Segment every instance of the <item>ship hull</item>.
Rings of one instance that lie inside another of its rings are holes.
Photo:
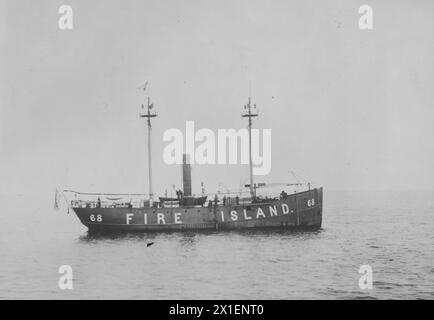
[[[238,205],[199,207],[147,208],[73,208],[81,222],[88,228],[89,232],[153,232],[188,231],[210,230],[261,229],[283,228],[288,229],[320,229],[322,224],[322,208],[323,204],[322,187],[286,196],[284,199],[258,203]]]

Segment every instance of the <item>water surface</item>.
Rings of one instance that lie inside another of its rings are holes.
[[[47,202],[22,205],[21,197],[3,197],[4,206],[0,218],[0,298],[18,299],[258,299],[434,299],[434,193],[427,192],[328,192],[325,188],[323,228],[314,232],[266,231],[132,234],[99,236],[89,236],[73,213],[55,212]],[[62,265],[71,265],[74,277],[73,290],[60,290],[58,286],[58,268]],[[373,290],[360,290],[358,267],[366,264],[373,268]],[[154,242],[151,247],[145,245]]]

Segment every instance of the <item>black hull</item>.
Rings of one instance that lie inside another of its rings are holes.
[[[176,232],[210,230],[279,230],[283,229],[296,230],[316,230],[321,228],[322,222],[322,187],[303,192],[289,195],[284,199],[271,201],[266,203],[257,203],[245,205],[238,205],[203,207],[150,208],[73,208],[80,220],[88,229],[90,233],[119,232]]]

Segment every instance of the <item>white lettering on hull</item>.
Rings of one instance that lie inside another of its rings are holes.
[[[163,213],[158,213],[157,216],[157,223],[160,224],[165,224],[165,218]]]
[[[180,218],[181,214],[182,213],[174,213],[174,223],[176,224],[180,224],[182,223]]]
[[[131,218],[135,215],[132,213],[127,213],[126,216],[126,224],[130,224],[130,221],[133,219]]]
[[[294,215],[294,210],[289,208],[288,204],[282,203],[279,211],[276,205],[268,206],[268,211],[269,217],[276,217],[280,214],[286,215],[290,213]],[[173,224],[183,224],[181,217],[183,215],[179,212],[174,212],[173,215]],[[238,215],[242,213],[232,209],[229,213],[230,220],[234,221],[238,221]],[[267,216],[262,208],[258,206],[256,213],[256,219],[263,218],[267,218]],[[157,224],[166,224],[166,218],[164,213],[157,213]],[[251,219],[255,218],[249,215],[246,209],[243,209],[242,212],[243,217],[243,221],[253,220]],[[128,226],[132,222],[134,217],[134,213],[126,213],[126,223]],[[144,224],[147,225],[148,223],[148,213],[144,213],[143,218]],[[225,222],[225,213],[222,209],[220,212],[221,216],[221,222]]]
[[[256,218],[259,219],[259,216],[263,216],[261,217],[266,218],[265,214],[260,207],[259,207],[257,211]]]
[[[266,216],[266,214],[263,209],[264,208],[258,207],[256,210],[256,219],[263,218],[272,217],[276,217],[283,214],[284,215],[291,213],[291,214],[295,213],[293,209],[290,210],[288,204],[283,203],[279,209],[276,205],[268,207],[268,212]],[[229,212],[229,216],[232,221],[238,221],[238,216],[240,213],[236,210],[232,210]],[[254,217],[248,215],[247,211],[248,210],[244,209],[242,214],[244,218],[244,221],[250,220]],[[221,222],[225,222],[225,213],[222,209],[222,211],[220,211],[221,217]]]
[[[166,222],[164,213],[157,213],[157,224],[166,224]],[[181,219],[181,213],[177,212],[179,213],[174,213],[174,219],[173,223],[176,224],[181,224],[183,223]],[[129,223],[133,220],[134,214],[135,213],[127,213],[125,217],[126,219],[126,224],[128,225],[132,223]],[[146,226],[148,223],[148,213],[144,213],[143,216],[143,222]]]
[[[246,209],[243,209],[244,215],[244,219],[247,220],[251,220],[252,218],[253,217],[247,216],[247,212]]]
[[[271,218],[273,216],[277,216],[277,210],[276,206],[269,206],[269,210]]]

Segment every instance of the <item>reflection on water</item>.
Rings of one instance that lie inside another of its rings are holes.
[[[432,283],[434,283],[433,252],[434,238],[433,195],[417,195],[340,193],[327,195],[322,229],[315,231],[265,230],[140,233],[89,234],[73,215],[64,215],[45,210],[23,216],[25,212],[12,206],[8,212],[17,211],[1,221],[3,228],[0,234],[0,298],[111,299],[292,299],[296,298],[325,299],[434,298]],[[59,266],[67,264],[73,268],[75,289],[62,291],[57,286]],[[359,266],[369,264],[373,270],[374,290],[359,289]]]

